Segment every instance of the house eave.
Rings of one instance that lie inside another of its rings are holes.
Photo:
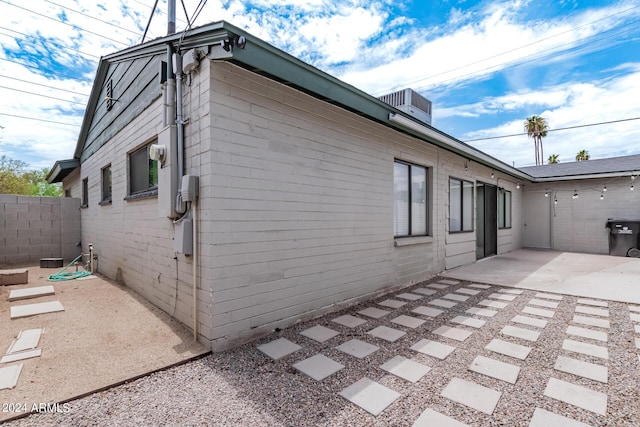
[[[81,165],[79,159],[68,159],[66,160],[57,160],[46,177],[46,181],[50,184],[61,182],[70,174]]]

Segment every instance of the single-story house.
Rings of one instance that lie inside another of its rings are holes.
[[[85,253],[93,245],[97,271],[126,285],[194,330],[194,334],[214,350],[225,349],[267,332],[394,288],[424,280],[442,271],[526,246],[563,248],[565,241],[539,242],[526,231],[537,226],[525,211],[542,199],[538,193],[549,187],[560,202],[553,210],[548,202],[550,220],[572,200],[560,200],[567,184],[595,186],[579,176],[566,182],[563,177],[537,177],[538,170],[518,170],[430,126],[430,102],[409,89],[379,100],[303,62],[228,23],[219,21],[181,34],[170,35],[101,58],[73,159],[57,162],[47,180],[62,183],[67,196],[81,198],[82,247]],[[550,222],[550,233],[564,230],[560,219]]]

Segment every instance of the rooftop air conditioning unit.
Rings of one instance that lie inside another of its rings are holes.
[[[400,110],[425,123],[431,125],[432,111],[432,102],[410,88],[408,88],[379,97],[380,100]]]

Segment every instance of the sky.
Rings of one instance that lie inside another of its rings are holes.
[[[543,141],[544,158],[557,153],[560,162],[573,162],[578,151],[587,150],[592,160],[640,153],[640,0],[602,1],[563,0],[513,1],[452,0],[244,0],[177,0],[177,31],[187,27],[187,14],[195,27],[222,19],[310,64],[376,97],[405,88],[412,88],[433,102],[432,126],[517,168],[535,164],[533,141],[524,134],[524,119],[536,114],[545,118],[551,130]],[[167,1],[160,0],[152,16],[154,0],[29,0],[0,0],[0,97],[0,154],[28,163],[32,168],[51,168],[57,159],[72,159],[99,58],[142,42],[146,26],[150,26],[144,41],[167,35]]]

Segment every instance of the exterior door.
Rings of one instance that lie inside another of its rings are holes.
[[[493,185],[484,183],[478,182],[476,188],[476,258],[480,259],[497,254],[497,187]]]
[[[538,192],[524,192],[523,196],[524,218],[523,247],[528,248],[551,249],[551,204],[552,196],[546,197]]]

